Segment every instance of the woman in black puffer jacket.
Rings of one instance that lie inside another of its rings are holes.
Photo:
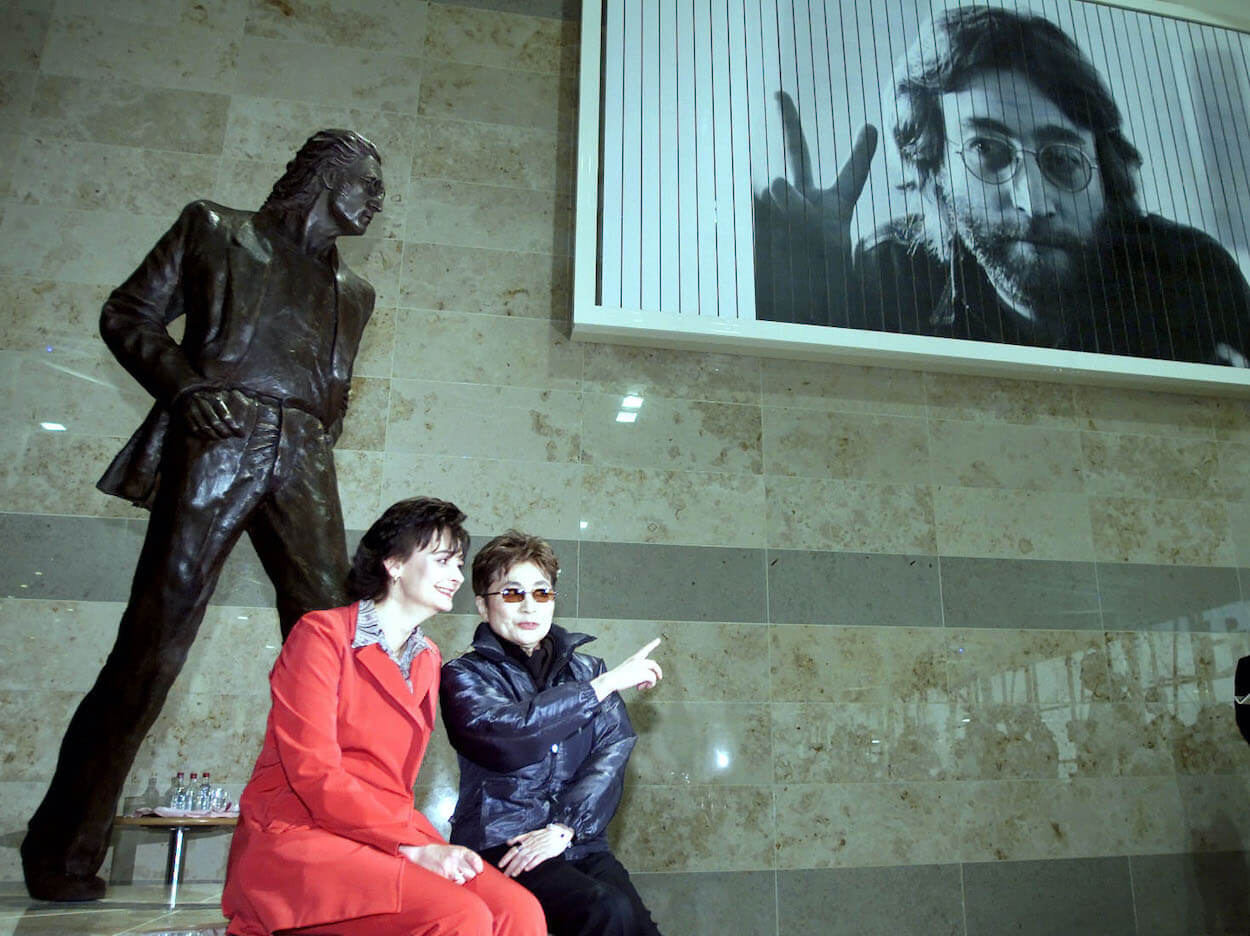
[[[452,820],[451,842],[472,849],[533,892],[542,905],[553,936],[660,936],[627,872],[611,853],[604,831],[620,803],[625,767],[636,738],[618,689],[654,686],[663,673],[648,655],[660,641],[651,643],[609,671],[601,659],[577,650],[594,638],[552,625],[558,564],[549,543],[514,530],[492,540],[476,556],[471,577],[481,618],[470,652],[442,667],[441,700],[444,722],[461,767],[459,798]]]

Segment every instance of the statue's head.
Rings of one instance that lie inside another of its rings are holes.
[[[381,156],[375,144],[354,131],[339,129],[325,129],[313,134],[300,148],[262,206],[263,211],[281,213],[310,211],[323,192],[331,192],[330,212],[341,214],[345,211],[352,217],[336,218],[344,228],[343,233],[363,233],[373,215],[380,210],[385,193],[381,177]]]

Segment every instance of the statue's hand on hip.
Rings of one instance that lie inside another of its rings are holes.
[[[249,408],[255,404],[237,390],[203,389],[187,393],[180,401],[180,415],[188,430],[193,434],[209,438],[226,438],[244,434]]]

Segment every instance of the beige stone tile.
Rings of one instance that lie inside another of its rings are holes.
[[[209,91],[151,87],[103,77],[84,78],[43,74],[34,90],[26,130],[41,139],[60,139],[219,156],[222,150],[228,108],[232,105],[228,95]],[[200,193],[187,193],[186,202]]]
[[[28,127],[29,114],[37,76],[34,72],[21,72],[6,69],[0,72],[0,119],[5,127],[16,133]]]
[[[106,495],[94,489],[96,482],[125,442],[125,438],[93,437],[67,432],[51,432],[36,428],[11,431],[0,444],[0,453],[5,457],[5,468],[0,478],[0,510],[12,512],[135,518],[147,514],[119,498]],[[46,471],[48,465],[56,465],[56,473]]]
[[[789,549],[830,549],[860,552],[910,553],[935,554],[936,548],[933,490],[930,486],[877,484],[872,482],[766,477],[768,546]]]
[[[777,783],[798,783],[879,782],[889,779],[889,755],[891,738],[887,705],[878,704],[843,703],[774,703],[771,707],[772,747]]]
[[[1232,698],[1235,667],[1238,659],[1250,653],[1250,633],[1159,632],[1108,632],[1105,637],[1115,697],[1153,703],[1212,705]]]
[[[551,318],[561,322],[569,322],[571,314],[571,269],[568,257],[425,244],[407,243],[405,247],[400,304],[406,307],[453,310],[533,318]]]
[[[380,51],[362,56],[360,50],[348,47],[312,44],[251,36],[238,40],[237,64],[231,87],[235,93],[257,97],[267,97],[309,102],[321,105],[390,110],[410,114],[417,113],[423,76],[423,61],[417,56]]]
[[[1073,388],[1064,384],[1011,380],[996,378],[934,373],[926,373],[924,377],[928,409],[931,418],[1069,428],[1074,426]]]
[[[260,208],[270,193],[274,184],[284,173],[286,160],[264,161],[237,158],[227,154],[220,161],[211,191],[212,200],[231,207],[254,211]],[[400,180],[394,186],[385,170],[387,192],[384,211],[376,216],[369,226],[367,241],[376,238],[402,240],[406,215],[404,209],[407,187],[405,167],[400,166]],[[356,238],[343,237],[339,242],[341,246]]]
[[[421,120],[413,115],[383,109],[366,107],[355,101],[338,104],[315,100],[293,100],[236,94],[230,98],[229,115],[224,136],[224,151],[240,159],[282,163],[291,158],[308,137],[322,128],[340,127],[354,130],[373,142],[380,151],[388,192],[394,186],[407,182],[416,150],[414,136]],[[391,199],[388,193],[387,208],[391,207]]]
[[[377,305],[393,305],[397,303],[399,280],[403,254],[403,244],[395,238],[385,237],[365,236],[361,237],[341,237],[337,243],[340,255],[354,272],[368,281],[375,290]]]
[[[411,184],[405,235],[410,242],[559,255],[569,254],[572,217],[568,196],[555,193],[442,181],[415,181]]]
[[[1216,566],[1230,566],[1236,564],[1236,551],[1229,524],[1229,512],[1225,503],[1218,500],[1173,500],[1124,497],[1090,497],[1089,512],[1096,558],[1105,561],[1138,562]]]
[[[1079,493],[1083,490],[1082,459],[1079,434],[1073,431],[1042,426],[1024,426],[934,419],[929,424],[930,436],[929,443],[934,483],[969,488],[994,488]]]
[[[629,706],[629,715],[638,739],[629,763],[626,784],[698,785],[767,785],[773,782],[768,706],[762,703],[705,703],[655,702],[640,697]]]
[[[391,452],[386,455],[382,502],[389,504],[404,498],[424,494],[451,500],[468,513],[467,528],[474,534],[495,534],[514,526],[548,538],[575,539],[579,536],[580,500],[578,493],[582,468],[575,464],[535,464],[487,457],[429,456],[404,452]]]
[[[1077,422],[1080,428],[1098,431],[1212,438],[1215,403],[1213,399],[1144,391],[1099,387],[1076,387],[1074,391]]]
[[[759,360],[750,356],[627,346],[587,342],[585,356],[585,385],[587,390],[610,394],[633,394],[644,398],[665,397],[729,403],[758,404],[760,399]]]
[[[951,860],[957,830],[949,815],[957,803],[957,786],[947,783],[901,782],[890,783],[791,785],[776,788],[777,831],[777,864],[780,869],[881,866],[939,863]]]
[[[755,547],[764,547],[764,484],[760,476],[688,471],[652,471],[641,469],[587,466],[582,475],[581,518],[587,523],[581,538],[595,541]]]
[[[41,353],[46,355],[91,356],[99,354],[105,347],[99,335],[98,322],[101,307],[112,286],[99,284],[82,284],[17,277],[0,277],[0,349]]]
[[[656,688],[645,693],[629,690],[624,695],[631,707],[638,698],[653,702],[753,702],[769,700],[770,676],[765,662],[769,652],[769,628],[761,625],[712,622],[665,622],[577,619],[568,607],[569,615],[558,622],[572,630],[590,633],[598,638],[586,651],[603,658],[610,668],[658,636],[662,642],[653,657],[662,665],[664,678]]]
[[[515,461],[546,462],[577,462],[580,449],[580,396],[574,393],[396,379],[391,382],[391,400],[387,439],[387,452],[493,458],[504,455]]]
[[[618,859],[634,873],[653,871],[734,871],[767,869],[773,867],[772,793],[767,786],[642,785],[637,783],[627,786],[622,804],[608,832]],[[682,834],[674,836],[673,829],[682,829]]]
[[[1234,552],[1236,564],[1243,568],[1250,567],[1250,504],[1244,503],[1232,503],[1227,506],[1228,518],[1234,542]]]
[[[927,483],[930,479],[928,428],[925,420],[876,414],[829,412],[765,406],[763,410],[765,465],[770,476],[783,475],[822,478],[852,479],[889,484]]]
[[[353,375],[360,377],[391,378],[392,374],[392,362],[395,348],[397,310],[391,306],[376,306],[364,332],[353,368]]]
[[[1194,776],[1176,778],[1184,817],[1184,835],[1171,851],[1198,851],[1202,852],[1245,851],[1250,844],[1250,778],[1243,776]]]
[[[249,0],[108,0],[107,17],[121,22],[142,24],[159,23],[175,27],[205,27],[225,33],[237,33],[242,30]],[[57,15],[100,16],[105,12],[95,0],[56,0]]]
[[[973,557],[1090,560],[1095,555],[1089,517],[1089,499],[1083,495],[1036,491],[983,489],[937,485],[933,492],[938,549],[942,555]]]
[[[489,123],[526,127],[567,133],[573,131],[572,112],[576,102],[576,83],[573,78],[490,66],[428,60],[420,91],[420,113],[425,116],[446,117]]]
[[[382,498],[385,455],[381,452],[348,450],[340,447],[335,452],[335,464],[345,528],[349,530],[360,530],[367,529],[391,501],[383,503]]]
[[[887,415],[921,417],[926,416],[924,375],[920,372],[820,362],[812,362],[765,358],[761,363],[763,399],[765,405],[847,412],[877,413]]]
[[[1250,442],[1250,401],[1230,398],[1221,398],[1212,401],[1215,436],[1218,440],[1236,442]]]
[[[606,466],[693,470],[757,474],[761,473],[761,417],[759,408],[755,406],[649,397],[639,409],[627,411],[638,414],[635,422],[619,422],[616,416],[625,409],[621,394],[585,393],[583,397],[582,417],[583,429],[582,459],[585,463]]]
[[[355,377],[352,381],[350,403],[338,445],[345,449],[382,452],[386,447],[387,417],[390,390],[390,381],[378,378]]]
[[[1212,704],[1178,703],[1174,716],[1170,713],[1160,718],[1166,721],[1166,750],[1177,773],[1198,776],[1235,774],[1244,775],[1250,774],[1250,760],[1246,758],[1245,740],[1230,723],[1226,698]]]
[[[162,14],[142,19],[125,19],[111,15],[94,13],[86,16],[72,15],[58,16],[52,23],[42,55],[41,70],[47,74],[113,81],[120,79],[155,87],[196,91],[224,90],[239,61],[240,50],[237,35],[205,25],[172,22]]]
[[[0,134],[0,200],[6,200],[13,197],[12,179],[19,160],[25,161],[19,154],[23,145],[23,138],[10,134]]]
[[[213,156],[157,151],[65,140],[49,140],[38,147],[39,159],[20,159],[13,167],[11,182],[13,198],[25,203],[89,211],[114,211],[150,215],[168,215],[171,221],[189,200],[210,194],[217,178],[218,158]]]
[[[79,438],[100,436],[109,438],[128,437],[146,416],[153,402],[146,392],[101,346],[92,353],[28,352],[5,352],[0,355],[0,371],[9,390],[10,407],[1,422],[20,431],[37,432],[46,422],[64,427],[61,431]]]
[[[367,50],[370,56],[379,53],[410,54],[419,48],[425,36],[428,4],[419,0],[337,0],[332,4],[310,0],[287,0],[281,4],[258,2],[250,4],[245,26],[247,35]],[[364,58],[360,67],[367,67],[368,57]]]
[[[449,785],[444,783],[426,784],[419,777],[414,790],[416,808],[427,817],[444,838],[450,838],[450,818],[454,810],[458,796],[458,786],[454,783]]]
[[[255,694],[233,695],[210,692],[189,692],[190,674],[184,673],[172,690],[163,709],[140,747],[129,775],[128,789],[142,790],[150,777],[156,777],[159,790],[164,788],[177,770],[210,770],[215,784],[239,789],[250,776],[261,749],[269,707],[264,697]],[[276,627],[270,644],[278,645]]]
[[[109,602],[80,602],[0,597],[0,629],[7,635],[6,666],[0,669],[0,689],[17,692],[48,691],[65,692],[79,697],[91,687],[114,641],[123,606]],[[59,726],[64,728],[69,715]]]
[[[114,285],[123,281],[173,221],[172,217],[154,218],[115,212],[83,212],[50,207],[9,203],[0,222],[0,274],[55,280],[65,283],[106,283]]]
[[[210,605],[177,683],[189,694],[209,696],[217,695],[253,697],[253,704],[267,711],[270,699],[268,676],[281,648],[281,638],[277,612],[271,607],[260,608]],[[242,781],[248,779],[245,775],[231,779]]]
[[[1178,772],[1180,763],[1172,752],[1178,724],[1170,706],[1098,702],[1064,707],[1047,708],[1042,715],[1058,744],[1060,761],[1065,776],[1094,777],[1137,776],[1166,776]]]
[[[36,781],[0,781],[0,823],[5,829],[20,833],[46,793],[48,784],[46,777]],[[0,850],[0,876],[3,880],[17,882],[22,880],[21,860],[17,846],[18,842],[14,841],[13,845]],[[0,933],[4,933],[6,926],[11,935],[17,924],[24,917],[10,915],[6,912],[5,916],[0,918]],[[24,897],[24,889],[18,892]]]
[[[895,701],[887,706],[882,738],[887,747],[887,777],[892,780],[913,780],[932,781],[950,779],[955,771],[954,756],[951,745],[963,713],[960,708],[952,703],[929,703],[910,701]]]
[[[486,65],[546,73],[575,70],[578,62],[579,24],[575,21],[468,8],[437,3],[430,7],[424,53],[431,58],[467,64]]]
[[[966,705],[1074,703],[1108,698],[1107,664],[1102,633],[1094,631],[1074,631],[987,629],[949,629],[942,637],[947,648],[951,695]]]
[[[1081,447],[1085,460],[1086,490],[1091,494],[1196,499],[1217,498],[1221,492],[1216,442],[1206,439],[1179,438],[1094,432],[1082,432]]]
[[[581,389],[583,343],[572,342],[549,321],[459,312],[403,309],[398,312],[393,373],[397,377],[573,391]]]
[[[0,742],[0,782],[15,781],[47,781],[54,769],[62,735],[81,697],[81,693],[50,689],[30,690],[0,689],[0,717],[6,727]],[[38,665],[38,661],[29,661],[27,665]]]
[[[832,625],[811,626],[783,625],[770,627],[770,652],[773,701],[810,702],[943,702],[949,697],[943,633],[940,629],[899,627],[847,627]]]
[[[0,62],[4,63],[6,69],[34,72],[39,68],[41,52],[48,32],[51,17],[48,9],[40,9],[38,4],[23,2],[6,2],[3,6],[5,28],[0,33]]]
[[[1219,465],[1218,474],[1220,491],[1226,500],[1245,503],[1250,501],[1250,442],[1219,442],[1217,448]]]
[[[1167,853],[1182,850],[1183,824],[1175,777],[1127,778],[966,782],[959,784],[955,815],[947,819],[957,824],[958,852],[963,861],[1053,859],[1110,855]]]
[[[429,117],[421,117],[414,135],[413,179],[434,179],[548,191],[570,191],[574,181],[574,144],[573,139],[550,130]]]
[[[1034,705],[1008,705],[980,704],[961,708],[952,733],[951,744],[953,764],[952,777],[960,780],[1063,779],[1071,773],[1063,757],[1063,736],[1048,716],[1059,709]]]

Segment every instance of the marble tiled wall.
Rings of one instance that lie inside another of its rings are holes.
[[[1214,399],[571,343],[567,337],[578,24],[555,16],[568,4],[186,0],[6,0],[0,51],[0,378],[9,404],[0,416],[0,597],[0,880],[20,877],[15,846],[48,778],[65,722],[109,648],[145,523],[143,513],[93,490],[94,480],[145,413],[148,399],[103,349],[94,325],[99,306],[191,196],[255,206],[301,139],[318,126],[351,125],[380,144],[390,196],[370,235],[343,247],[379,292],[338,457],[348,527],[358,531],[395,498],[428,491],[462,503],[477,541],[514,523],[558,541],[562,622],[599,635],[598,651],[612,661],[657,635],[667,678],[655,692],[628,699],[640,737],[614,839],[670,933],[1001,933],[1002,918],[1072,920],[1065,932],[1214,932],[1249,906],[1250,754],[1231,721],[1232,666],[1250,645],[1250,404]],[[267,706],[265,675],[279,644],[269,587],[244,546],[231,560],[190,661],[131,773],[130,795],[182,765],[240,787],[256,754]],[[423,771],[417,800],[439,822],[451,811],[456,763],[440,736]],[[163,843],[121,836],[109,863],[115,878],[161,876]],[[475,621],[466,598],[429,629],[448,655],[464,649]],[[221,878],[226,838],[191,845],[191,877]],[[614,421],[625,393],[645,399],[636,424]]]

